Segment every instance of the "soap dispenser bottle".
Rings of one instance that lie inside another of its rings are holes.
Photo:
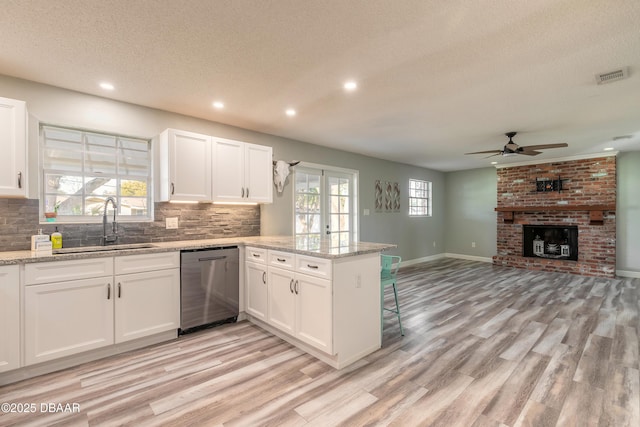
[[[62,247],[62,234],[58,231],[58,227],[56,226],[55,228],[55,232],[51,234],[52,249],[61,249]]]

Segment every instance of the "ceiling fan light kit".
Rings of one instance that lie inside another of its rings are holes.
[[[504,146],[502,150],[492,150],[467,153],[464,154],[491,154],[490,158],[497,155],[507,156],[522,155],[533,156],[541,154],[538,150],[556,148],[564,148],[569,146],[565,143],[550,144],[546,144],[526,146],[520,146],[511,140],[517,135],[517,132],[512,131],[504,134],[509,138],[508,143]]]

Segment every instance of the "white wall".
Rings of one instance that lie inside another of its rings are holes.
[[[636,277],[640,277],[640,152],[619,153],[617,161],[617,194],[616,229],[617,234],[616,245],[616,267],[619,273],[627,272]]]
[[[465,255],[474,257],[489,258],[496,254],[497,229],[495,208],[497,204],[497,175],[495,167],[446,173],[445,178],[445,185],[446,199],[445,208],[446,212],[445,229],[446,242],[445,247],[447,253]],[[475,241],[475,248],[471,245]]]
[[[35,118],[30,123],[30,152],[31,156],[29,176],[30,196],[37,199],[37,140],[38,120],[45,123],[84,128],[146,138],[153,138],[166,128],[175,128],[274,147],[274,159],[298,160],[358,170],[360,181],[360,202],[359,206],[360,240],[398,244],[398,249],[391,252],[402,256],[406,260],[419,258],[443,252],[445,207],[444,173],[387,161],[318,146],[160,110],[130,104],[0,75],[0,96],[27,101],[28,112]],[[274,204],[264,205],[261,210],[262,235],[291,235],[293,227],[293,214],[292,187],[290,182],[282,195],[274,196]],[[409,218],[407,213],[409,177],[433,181],[434,205],[432,218]],[[377,179],[401,183],[401,212],[395,213],[374,212],[374,183]],[[364,208],[371,210],[371,216],[362,216]],[[438,247],[432,247],[435,240]]]

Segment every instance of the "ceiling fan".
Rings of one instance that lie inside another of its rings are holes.
[[[509,138],[508,143],[504,146],[502,150],[493,150],[477,152],[465,153],[466,154],[493,154],[490,157],[498,155],[506,156],[519,155],[517,154],[523,155],[534,156],[542,153],[536,150],[555,148],[561,148],[568,147],[568,144],[564,143],[549,144],[525,146],[520,146],[511,140],[518,132],[508,132],[504,134]]]

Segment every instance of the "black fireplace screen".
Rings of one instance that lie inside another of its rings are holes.
[[[578,226],[555,226],[523,225],[523,256],[528,257],[536,257],[577,261],[578,257]]]

